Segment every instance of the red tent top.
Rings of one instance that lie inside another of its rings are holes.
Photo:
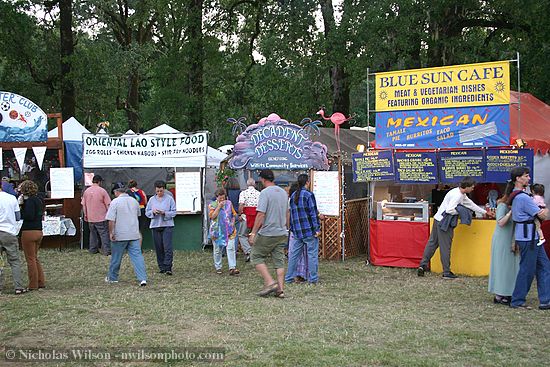
[[[524,140],[529,148],[533,148],[535,153],[547,154],[550,149],[550,106],[528,93],[522,93],[511,91],[510,119],[511,141],[511,145],[515,144],[516,139],[520,138]],[[518,122],[518,110],[520,110],[520,119]],[[518,106],[518,100],[520,103]]]

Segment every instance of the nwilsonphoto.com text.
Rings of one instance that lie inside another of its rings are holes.
[[[91,362],[96,361],[119,361],[117,362],[132,361],[136,362],[143,361],[163,362],[180,361],[197,361],[214,362],[223,361],[225,356],[225,348],[130,348],[126,349],[122,348],[107,349],[95,348],[36,348],[6,347],[4,350],[4,360],[18,362],[32,362],[87,361]]]

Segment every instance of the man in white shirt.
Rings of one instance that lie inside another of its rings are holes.
[[[17,236],[19,231],[19,227],[16,222],[21,219],[19,205],[17,200],[14,196],[3,191],[0,189],[0,251],[5,250],[7,255],[7,260],[11,268],[14,285],[16,294],[26,293],[27,291],[23,284],[21,272],[21,263],[19,251],[19,244]],[[0,282],[0,291],[3,286]]]
[[[439,226],[444,217],[444,212],[447,215],[458,215],[457,206],[461,205],[476,212],[494,217],[494,214],[483,209],[476,205],[467,195],[473,191],[475,184],[475,180],[470,177],[464,177],[458,187],[451,190],[446,194],[442,203],[434,217],[434,221],[429,239],[426,245],[421,262],[417,270],[418,276],[423,276],[427,268],[430,261],[438,247],[440,248],[440,256],[443,269],[443,279],[455,279],[458,277],[450,270],[450,258],[452,241],[455,229],[451,226],[445,231]]]
[[[108,222],[111,244],[111,260],[108,274],[105,280],[108,283],[117,283],[121,261],[125,251],[127,251],[134,269],[135,274],[140,286],[147,286],[147,277],[144,260],[140,245],[141,235],[139,231],[139,223],[138,218],[141,214],[138,202],[127,194],[125,187],[120,187],[114,190],[116,198],[111,202],[106,215],[106,219]]]

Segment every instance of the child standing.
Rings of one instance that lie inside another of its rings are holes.
[[[544,185],[540,184],[533,184],[531,187],[531,194],[532,192],[534,202],[542,209],[547,208],[544,200],[544,194],[545,190]],[[541,228],[542,221],[537,217],[535,219],[535,225],[537,232],[539,236],[539,241],[536,246],[540,246],[545,243],[545,240],[543,232]]]

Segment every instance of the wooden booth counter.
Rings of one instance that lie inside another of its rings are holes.
[[[63,216],[71,220],[77,232],[73,235],[44,235],[41,246],[47,248],[60,248],[69,246],[76,247],[80,241],[80,234],[81,228],[80,224],[81,206],[81,192],[75,190],[74,194],[74,198],[62,199],[56,199],[48,198],[44,199],[45,209],[47,212],[48,216]]]
[[[451,251],[451,270],[457,274],[472,276],[485,276],[489,275],[492,237],[496,224],[495,219],[473,219],[472,224],[469,226],[460,224],[455,228]],[[439,248],[432,258],[430,266],[432,271],[438,273],[442,272]],[[433,218],[430,219],[430,229],[433,224]]]

